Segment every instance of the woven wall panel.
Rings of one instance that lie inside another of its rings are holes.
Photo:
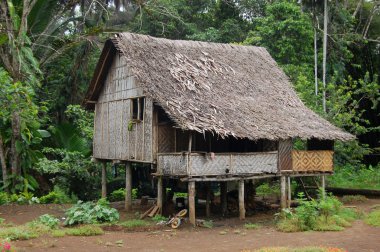
[[[291,138],[287,140],[285,140],[279,141],[278,154],[278,165],[279,165],[278,169],[281,170],[292,170],[292,157],[291,155],[293,146]]]
[[[187,155],[177,154],[170,154],[166,155],[158,155],[157,158],[157,166],[158,172],[164,175],[186,175],[187,173]]]
[[[158,153],[161,153],[174,152],[175,146],[175,131],[173,127],[164,125],[160,125],[158,128]]]
[[[233,156],[233,172],[238,174],[261,173],[277,173],[277,153],[263,153],[256,155],[238,155],[238,154]]]
[[[190,175],[196,176],[213,175],[218,175],[231,174],[232,172],[231,164],[230,159],[230,155],[215,155],[215,159],[211,159],[210,155],[208,154],[204,154],[206,155],[191,155],[191,159],[190,162],[191,166],[190,171]]]
[[[332,171],[333,169],[333,151],[303,151],[293,150],[292,152],[293,168],[294,171]]]

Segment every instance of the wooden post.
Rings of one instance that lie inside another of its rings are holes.
[[[222,215],[225,216],[227,213],[227,182],[220,182],[220,198],[222,211]]]
[[[194,181],[190,181],[189,183],[188,181],[188,189],[189,207],[189,217],[190,223],[194,226],[196,225],[195,212],[195,183]]]
[[[103,162],[102,165],[101,183],[101,196],[102,198],[106,198],[107,197],[106,182],[106,164],[107,166],[106,162]]]
[[[125,199],[125,208],[127,211],[131,211],[132,209],[132,175],[131,164],[132,163],[128,162],[126,164],[126,175],[125,192],[126,190]]]
[[[287,177],[288,190],[287,205],[288,208],[292,207],[291,206],[291,185],[290,176]]]
[[[163,181],[162,176],[160,176],[158,177],[157,188],[157,205],[159,208],[160,214],[162,214],[163,200]]]
[[[282,175],[281,176],[281,209],[282,209],[286,208],[287,204],[286,203],[286,176]]]
[[[245,218],[245,214],[244,197],[244,180],[239,180],[239,216],[240,220],[244,220]]]
[[[211,195],[211,191],[210,184],[208,181],[206,188],[207,193],[206,198],[206,217],[210,217],[210,211]]]
[[[321,179],[322,181],[321,180],[322,186],[322,199],[325,199],[326,192],[325,189],[326,188],[325,183],[325,175],[322,175]]]

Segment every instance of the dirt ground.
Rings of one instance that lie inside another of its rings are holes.
[[[189,226],[182,227],[178,230],[173,230],[166,228],[160,230],[140,232],[125,232],[121,231],[113,232],[106,231],[104,235],[89,237],[75,237],[67,236],[60,238],[54,238],[46,236],[26,241],[13,242],[20,251],[144,251],[228,251],[254,250],[261,247],[276,246],[286,246],[290,247],[309,246],[340,247],[352,252],[380,252],[380,229],[366,225],[362,220],[355,221],[351,227],[339,232],[314,232],[284,233],[276,231],[273,224],[273,212],[264,214],[257,214],[244,221],[240,221],[236,218],[230,218],[222,220],[215,220],[213,229],[199,228],[193,228]],[[44,213],[48,213],[63,217],[64,206],[56,205],[35,205],[31,206],[0,206],[0,217],[18,224],[29,221]],[[375,205],[380,204],[380,199],[371,199],[363,203],[356,203],[350,204],[367,212]],[[243,224],[248,222],[259,223],[261,228],[253,230],[245,230]]]

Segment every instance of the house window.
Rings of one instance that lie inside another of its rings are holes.
[[[144,110],[145,98],[143,97],[138,97],[140,98],[135,98],[131,99],[132,113],[132,119],[135,120],[142,121],[144,116]]]

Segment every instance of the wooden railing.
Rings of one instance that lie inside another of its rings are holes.
[[[277,173],[277,152],[238,153],[191,153],[190,155],[184,151],[183,153],[161,153],[157,155],[158,173],[163,175],[184,176],[214,176],[231,174],[229,175],[245,175],[252,174],[273,173]]]
[[[323,150],[309,151],[311,150],[304,151],[296,150],[292,150],[292,171],[313,172],[329,172],[333,171],[333,156],[334,152],[329,150]]]

